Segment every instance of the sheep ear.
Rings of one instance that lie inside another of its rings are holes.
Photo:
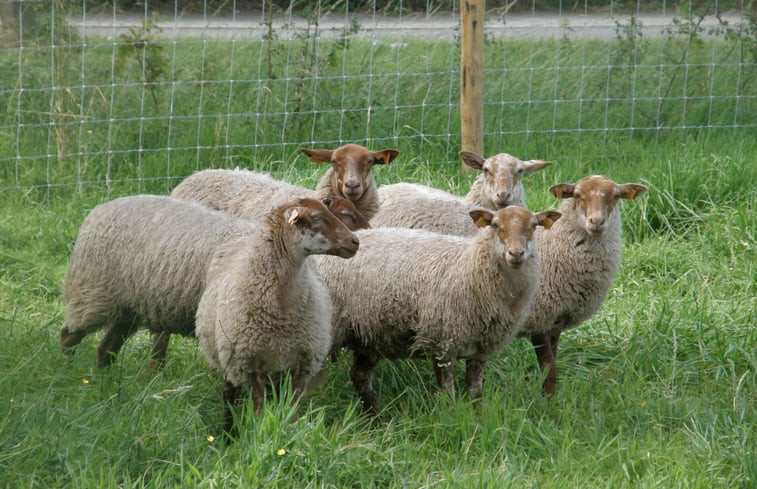
[[[524,162],[525,167],[524,168],[524,172],[533,172],[541,170],[553,164],[552,162],[541,160],[531,160]]]
[[[477,170],[481,170],[485,161],[484,158],[474,153],[467,151],[460,151],[459,154],[464,164],[473,169]]]
[[[384,150],[373,152],[374,160],[374,164],[388,164],[393,160],[399,155],[399,151],[394,149],[384,149]]]
[[[291,209],[287,218],[287,222],[290,226],[291,225],[295,224],[301,216],[301,214],[299,210],[299,207],[294,207],[296,208]]]
[[[549,191],[557,198],[560,199],[573,197],[575,185],[566,183],[561,183],[550,187]]]
[[[300,148],[301,152],[308,156],[309,160],[314,163],[330,163],[333,152],[332,150],[312,149]]]
[[[618,185],[616,189],[618,196],[624,198],[628,200],[633,200],[640,195],[647,191],[647,187],[646,186],[634,183],[627,183],[629,184]]]
[[[321,199],[321,203],[322,203],[330,210],[334,209],[333,208],[333,199],[330,197],[325,197]]]
[[[559,212],[555,211],[548,210],[550,211],[543,211],[535,214],[538,224],[542,226],[546,229],[550,229],[556,220],[557,221],[563,215]]]
[[[472,218],[474,223],[478,228],[482,228],[490,225],[495,214],[485,209],[474,209],[469,212],[470,217]]]

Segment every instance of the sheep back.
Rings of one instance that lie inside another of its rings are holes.
[[[212,169],[194,173],[181,182],[171,193],[172,197],[200,203],[212,209],[223,211],[243,219],[259,219],[275,208],[291,200],[308,197],[314,198],[319,194],[312,190],[275,179],[267,174],[240,169],[232,170]]]
[[[533,298],[538,282],[538,261],[535,257],[517,271],[498,265],[483,245],[482,235],[493,232],[490,228],[481,230],[479,236],[468,239],[409,229],[377,228],[358,232],[361,249],[348,265],[328,257],[318,257],[314,260],[330,291],[334,305],[334,346],[347,346],[354,350],[370,349],[388,358],[403,358],[413,356],[432,356],[439,359],[485,357],[500,349],[513,338],[525,317],[525,310]]]
[[[376,227],[404,227],[460,236],[474,236],[478,230],[468,214],[473,207],[465,203],[461,200],[442,191],[420,185],[400,183],[386,186],[381,186],[378,190],[381,206],[378,212],[371,220],[371,226]]]

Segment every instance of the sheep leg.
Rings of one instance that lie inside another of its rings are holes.
[[[257,372],[252,375],[252,387],[253,403],[256,416],[260,416],[262,413],[263,404],[265,400],[266,392],[266,377],[262,372]]]
[[[161,370],[165,365],[165,360],[170,338],[170,333],[164,332],[152,332],[151,337],[152,341],[152,345],[150,357],[150,361],[148,366],[150,370]]]
[[[81,330],[77,331],[71,332],[68,327],[62,327],[60,334],[60,338],[62,350],[64,354],[71,355],[74,353],[74,347],[78,345],[86,335],[87,333]]]
[[[317,372],[315,376],[311,376],[305,373],[303,370],[299,369],[295,372],[292,378],[292,390],[293,392],[290,406],[294,406],[298,399],[310,392],[325,374],[326,370],[325,367],[318,372]],[[297,413],[295,412],[292,417],[291,422],[297,421],[299,417]]]
[[[466,384],[471,400],[475,401],[481,398],[483,389],[482,382],[483,369],[486,361],[481,359],[470,359],[466,361]]]
[[[433,364],[434,371],[438,387],[443,391],[450,392],[454,389],[454,384],[452,368],[452,361],[445,361],[434,359]]]
[[[554,394],[556,386],[557,375],[555,354],[552,352],[556,350],[556,345],[553,347],[550,334],[537,334],[530,337],[536,354],[539,365],[543,371],[547,371],[547,375],[543,384],[543,390],[546,395],[550,396]]]
[[[553,335],[550,336],[551,347],[553,356],[556,362],[558,348],[558,344],[560,337],[561,332],[558,332]]]
[[[363,404],[364,411],[373,414],[378,414],[380,407],[374,392],[372,384],[372,379],[373,371],[378,363],[376,359],[367,354],[356,352],[353,355],[353,364],[350,372],[350,376],[354,387]]]
[[[328,368],[324,365],[318,372],[307,380],[304,387],[302,392],[302,396],[308,396],[323,380],[326,376]]]
[[[224,430],[227,435],[231,435],[234,425],[233,410],[237,403],[239,398],[240,388],[234,385],[228,381],[224,381],[224,384],[222,394],[222,399],[224,406]]]
[[[126,339],[136,332],[138,325],[136,321],[122,319],[115,322],[114,326],[108,329],[97,348],[97,367],[101,368],[109,366],[114,360],[116,355],[124,343]]]

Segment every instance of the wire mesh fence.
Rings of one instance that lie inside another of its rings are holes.
[[[25,1],[0,3],[2,21],[0,57],[0,189],[111,186],[119,182],[163,181],[167,188],[186,175],[200,168],[248,166],[260,161],[289,165],[303,146],[334,147],[351,141],[375,148],[395,146],[412,162],[456,163],[460,143],[459,98],[459,4],[425,2],[425,10],[409,10],[402,2],[364,3],[356,11],[349,2],[291,2],[286,9],[277,3],[259,2],[251,10],[234,2],[214,11],[216,4],[197,2],[189,12],[178,2],[151,2]],[[491,7],[485,22],[484,146],[487,153],[506,151],[525,157],[535,153],[542,158],[559,149],[561,158],[580,158],[584,148],[603,146],[607,157],[628,141],[648,147],[659,141],[729,131],[753,138],[757,133],[757,26],[755,12],[741,4],[654,3],[651,10],[641,1],[598,5],[585,1],[543,12],[535,1],[508,10],[508,5]]]

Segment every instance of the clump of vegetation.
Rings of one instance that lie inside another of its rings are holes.
[[[152,18],[146,17],[142,20],[142,27],[130,27],[127,33],[119,35],[119,42],[115,57],[115,68],[117,72],[124,71],[129,59],[133,60],[138,64],[142,82],[151,94],[155,111],[159,109],[158,90],[158,81],[166,70],[168,61],[163,51],[163,46],[158,39],[162,30],[157,23],[160,16],[154,12]]]

